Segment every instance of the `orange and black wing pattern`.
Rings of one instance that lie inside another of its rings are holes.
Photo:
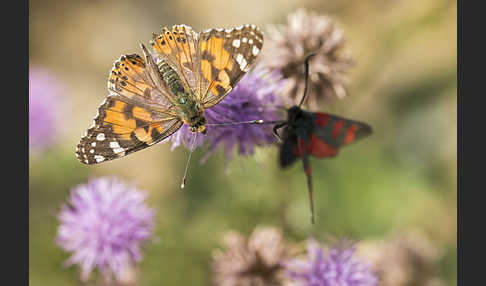
[[[159,81],[158,74],[151,62],[145,56],[145,61],[139,55],[122,55],[114,64],[108,79],[108,88],[110,94],[100,106],[92,127],[87,130],[86,134],[80,141],[76,148],[76,155],[79,161],[86,164],[94,164],[122,157],[128,154],[142,149],[159,142],[173,133],[182,125],[169,98],[169,93]]]
[[[199,65],[197,53],[198,53],[197,46],[198,34],[193,31],[191,27],[184,25],[175,25],[170,29],[163,27],[161,34],[153,34],[153,38],[150,43],[154,51],[157,62],[163,61],[167,62],[178,75],[185,86],[194,89],[200,77],[199,69]]]
[[[212,107],[224,98],[236,85],[241,78],[250,68],[261,51],[263,44],[263,35],[255,25],[246,25],[231,29],[212,29],[199,33],[194,32],[191,28],[185,25],[175,25],[171,29],[163,28],[161,34],[154,34],[151,43],[158,61],[165,61],[173,68],[186,86],[192,90],[204,108]]]
[[[201,33],[199,39],[199,63],[200,72],[202,76],[198,85],[200,100],[205,108],[209,108],[215,105],[220,101],[235,87],[238,82],[249,70],[255,61],[262,49],[263,43],[263,35],[255,25],[245,25],[232,29],[211,29]]]
[[[99,107],[98,114],[94,121],[94,125],[89,129],[76,148],[76,155],[80,162],[87,164],[94,164],[122,157],[133,152],[137,151],[159,142],[173,133],[181,127],[182,123],[179,119],[167,117],[159,117],[160,115],[115,95],[107,97],[104,103]]]
[[[162,112],[165,112],[173,107],[169,99],[170,93],[161,82],[155,66],[151,66],[149,61],[147,65],[142,57],[133,53],[132,55],[122,55],[114,64],[109,74],[108,83],[108,89],[111,94],[116,94],[126,99],[140,104],[147,105]]]
[[[143,57],[135,54],[122,56],[115,62],[108,79],[108,90],[111,92],[99,108],[93,125],[82,138],[76,149],[76,155],[81,162],[87,164],[99,163],[121,157],[159,142],[177,131],[183,124],[177,111],[175,95],[169,90],[168,83],[162,79],[158,66],[162,61],[166,63],[176,72],[186,89],[190,89],[195,100],[205,108],[213,107],[233,89],[240,79],[249,70],[263,47],[263,34],[253,25],[245,25],[230,30],[220,29],[207,30],[199,34],[186,25],[175,25],[170,29],[164,28],[161,34],[154,34],[151,43],[154,52],[153,56],[142,44]]]

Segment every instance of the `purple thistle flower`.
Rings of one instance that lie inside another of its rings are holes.
[[[58,130],[59,101],[62,88],[60,82],[51,74],[47,70],[40,68],[30,68],[29,73],[29,146],[39,148],[45,147],[52,142],[54,136]]]
[[[285,113],[281,112],[284,104],[283,99],[277,95],[277,91],[283,85],[283,80],[279,72],[271,72],[257,67],[251,72],[245,75],[231,93],[226,96],[222,101],[213,107],[205,111],[205,115],[209,124],[215,123],[232,122],[238,122],[255,120],[274,121],[284,119]],[[241,124],[237,125],[207,126],[207,135],[198,134],[196,146],[200,146],[207,142],[209,146],[209,151],[203,160],[220,147],[224,147],[226,157],[230,158],[234,149],[237,149],[239,154],[245,156],[253,154],[255,146],[264,146],[273,143],[274,139],[272,133],[272,124],[266,124],[260,125],[254,124]],[[189,148],[192,143],[194,135],[186,124],[171,137],[173,149],[182,144]]]
[[[348,247],[332,248],[326,256],[321,248],[315,240],[309,239],[307,251],[308,255],[307,259],[301,260],[302,259],[291,260],[285,264],[290,278],[296,281],[302,282],[301,285],[310,286],[372,286],[377,285],[378,280],[368,264],[353,256],[356,250],[355,246]]]
[[[86,281],[91,273],[96,267],[100,270],[106,280],[110,280],[113,274],[117,280],[121,280],[126,271],[130,271],[132,264],[141,260],[140,246],[152,235],[154,211],[145,205],[146,194],[130,186],[115,178],[100,178],[91,180],[86,184],[79,185],[72,190],[68,204],[63,205],[59,216],[60,224],[56,241],[59,246],[66,251],[72,252],[72,256],[66,261],[66,265],[79,264],[82,270],[81,279]]]

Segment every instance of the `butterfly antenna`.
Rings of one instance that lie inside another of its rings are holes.
[[[308,55],[307,55],[305,59],[305,84],[304,93],[302,98],[298,106],[300,107],[303,103],[307,95],[308,87],[309,69],[309,62],[311,57],[316,55],[318,53],[312,53]]]
[[[258,120],[251,120],[235,122],[227,121],[229,122],[221,122],[211,123],[207,123],[206,126],[224,126],[231,125],[250,124],[254,124],[258,125],[265,124],[276,124],[284,122],[282,120],[272,121],[267,121],[260,119],[256,119]],[[226,117],[226,115],[214,110],[217,114],[223,116],[221,117]]]
[[[231,125],[250,124],[271,124],[282,123],[282,121],[281,120],[277,121],[266,121],[259,119],[261,120],[255,120],[236,122],[224,122],[205,124],[208,126],[220,126]]]
[[[190,151],[187,162],[186,163],[184,174],[181,185],[181,189],[184,189],[186,183],[186,179],[192,154],[195,148],[195,145],[198,133],[196,132],[192,142]]]

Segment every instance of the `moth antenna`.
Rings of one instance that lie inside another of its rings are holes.
[[[187,162],[186,163],[184,174],[181,185],[181,189],[184,189],[186,183],[186,179],[189,167],[192,154],[195,148],[195,145],[198,133],[196,132],[192,142],[190,151]]]
[[[308,55],[307,55],[305,59],[305,86],[303,96],[298,106],[300,107],[303,103],[307,95],[308,88],[309,70],[309,62],[311,57],[316,55],[318,53],[312,53]]]

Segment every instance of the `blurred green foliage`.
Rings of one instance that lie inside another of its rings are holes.
[[[209,285],[211,280],[210,262],[212,250],[219,246],[222,234],[229,230],[237,230],[248,235],[258,224],[281,226],[289,240],[299,241],[313,236],[324,242],[336,237],[350,237],[361,240],[381,237],[395,230],[417,229],[426,234],[443,254],[439,263],[440,275],[450,285],[456,285],[457,236],[456,231],[457,159],[456,1],[356,1],[289,1],[281,5],[279,1],[235,1],[210,0],[203,2],[184,0],[175,2],[153,1],[36,1],[30,1],[30,64],[50,68],[70,89],[64,96],[70,101],[70,111],[66,112],[61,138],[48,151],[30,155],[29,272],[31,285],[79,285],[77,267],[63,268],[63,262],[69,257],[54,244],[58,224],[56,216],[62,203],[67,199],[71,188],[91,177],[115,175],[127,181],[133,181],[149,193],[149,204],[157,209],[155,240],[147,245],[139,270],[140,285]],[[188,151],[180,148],[171,153],[169,144],[162,144],[122,159],[96,166],[85,166],[78,163],[72,150],[90,123],[98,105],[106,95],[106,76],[113,62],[122,53],[138,52],[138,43],[147,41],[163,26],[181,23],[192,25],[197,30],[214,26],[229,27],[252,22],[264,28],[269,24],[284,23],[287,14],[300,6],[333,16],[343,25],[348,46],[358,63],[349,75],[351,96],[322,109],[371,123],[374,135],[342,150],[337,158],[311,161],[314,178],[317,225],[310,225],[307,191],[301,164],[296,164],[286,171],[277,168],[277,148],[259,149],[253,158],[236,157],[227,166],[221,153],[214,155],[203,165],[197,164],[205,150],[196,150],[187,188],[183,191],[178,188]]]

